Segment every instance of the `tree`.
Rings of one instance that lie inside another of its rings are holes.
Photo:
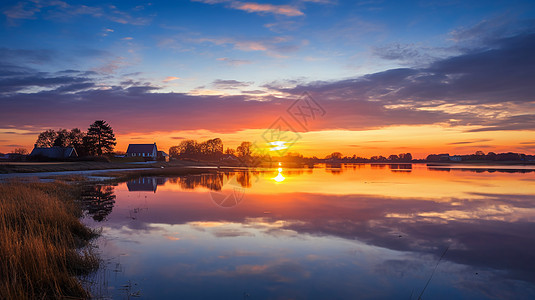
[[[85,137],[84,142],[85,147],[87,147],[89,154],[101,156],[104,153],[111,153],[116,145],[116,139],[112,127],[103,120],[98,120],[91,124]]]
[[[68,135],[69,137],[69,132],[65,129],[61,129],[56,132],[56,137],[54,140],[53,146],[65,147],[69,146]]]
[[[397,161],[401,158],[397,156],[399,155],[395,155],[393,154],[389,156],[388,159],[390,161]]]
[[[334,160],[338,160],[342,159],[343,155],[339,152],[334,152],[330,154],[325,157],[325,159],[329,160],[330,159]]]
[[[45,131],[40,133],[37,140],[35,144],[36,144],[37,147],[52,147],[57,137],[56,133],[53,129],[49,129]]]
[[[236,152],[239,157],[247,157],[251,155],[252,151],[251,152],[252,144],[251,142],[243,142],[240,144],[241,145],[237,147]]]
[[[69,146],[73,146],[76,150],[79,156],[85,156],[89,154],[88,152],[90,152],[86,148],[84,144],[84,139],[86,135],[86,133],[81,131],[79,128],[74,128],[68,133],[67,138],[67,145]]]
[[[203,143],[204,147],[204,151],[203,154],[209,158],[214,159],[218,159],[223,153],[223,144],[221,139],[219,138],[216,138],[208,140],[207,141]]]
[[[180,150],[179,146],[173,146],[169,148],[169,156],[173,158],[178,158],[180,155]]]
[[[227,147],[226,151],[225,149],[225,154],[232,155],[234,155],[236,151],[234,150],[236,149],[232,149]]]
[[[399,159],[399,161],[412,161],[412,154],[410,153],[402,153],[398,155]]]
[[[24,155],[28,154],[28,151],[24,148],[17,148],[13,150],[13,153],[16,154]]]
[[[196,140],[183,140],[178,146],[178,148],[180,156],[192,158],[198,156],[200,152],[200,148],[199,145]]]

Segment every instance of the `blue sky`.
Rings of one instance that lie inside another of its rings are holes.
[[[36,69],[48,72],[70,69],[97,71],[102,84],[119,82],[129,79],[147,81],[168,91],[187,92],[202,86],[212,89],[211,83],[217,79],[246,81],[256,88],[273,81],[290,80],[308,81],[347,78],[401,66],[423,64],[434,58],[455,54],[458,46],[454,33],[475,27],[482,22],[504,23],[533,17],[533,5],[526,1],[389,1],[265,1],[257,3],[279,8],[287,8],[290,13],[237,9],[237,4],[250,2],[201,0],[203,1],[88,1],[29,1],[4,3],[2,45],[7,49],[32,51],[27,56],[18,58]],[[419,60],[386,59],[380,54],[389,51],[419,52],[423,56]],[[181,78],[170,82],[162,82],[169,76]]]
[[[107,92],[106,97],[129,96],[136,92],[135,101],[164,101],[154,99],[173,98],[165,105],[183,105],[184,97],[210,98],[214,101],[235,100],[237,106],[243,101],[284,101],[305,90],[316,91],[315,96],[329,102],[334,91],[325,91],[349,80],[375,80],[376,92],[384,82],[382,76],[393,70],[414,69],[420,76],[437,71],[431,67],[452,63],[452,58],[459,57],[475,63],[477,54],[508,48],[514,37],[524,42],[518,50],[527,57],[535,29],[533,1],[373,1],[310,0],[264,1],[204,0],[184,1],[71,1],[34,0],[30,1],[5,1],[0,4],[2,26],[0,38],[1,65],[0,99],[7,109],[1,114],[0,130],[25,129],[34,132],[51,127],[85,127],[75,121],[115,116],[119,133],[134,133],[132,126],[121,126],[121,121],[127,117],[92,100]],[[433,110],[455,115],[448,119],[466,119],[462,125],[492,126],[489,119],[475,121],[471,105],[482,104],[481,95],[467,97],[460,90],[458,95],[425,99],[444,101]],[[44,97],[56,106],[63,101],[81,101],[87,104],[81,118],[66,119],[64,124],[54,121],[75,108],[71,107],[60,113],[47,113],[36,120],[32,114],[22,114],[23,107],[35,107],[36,98]],[[503,95],[502,102],[512,102],[508,109],[500,108],[493,113],[507,117],[519,115],[520,111],[529,112],[528,120],[533,123],[533,99],[526,99],[514,94]],[[393,112],[412,100],[411,109],[428,114],[428,109],[414,102],[415,95],[424,92],[420,89],[409,96],[387,101],[381,93],[381,109]],[[379,122],[370,126],[336,124],[317,129],[355,130],[388,126],[414,124],[406,121],[390,122],[393,118],[382,115],[383,125]],[[366,98],[343,98],[355,101],[355,106],[373,104],[379,97],[377,93]],[[533,73],[527,73],[522,87],[511,88],[511,92],[523,89],[529,94]],[[162,112],[149,110],[129,113],[149,113],[151,118],[169,120]],[[3,136],[0,148],[4,150],[17,143],[14,138]],[[513,71],[526,67],[532,63],[529,59],[512,66]],[[446,118],[430,119],[424,125],[443,123]],[[395,87],[384,85],[383,89],[400,89],[404,83],[398,80]],[[216,126],[205,125],[197,128],[214,132]],[[240,124],[236,130],[261,128]],[[162,131],[169,132],[177,129],[167,127]],[[193,109],[189,115],[197,116]],[[449,66],[442,69],[447,74]]]

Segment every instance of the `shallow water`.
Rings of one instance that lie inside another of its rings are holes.
[[[528,169],[515,170],[494,168],[464,169],[429,168],[424,165],[356,165],[321,165],[312,169],[285,169],[256,172],[222,173],[218,175],[199,175],[177,178],[141,178],[114,186],[93,186],[86,191],[87,216],[85,220],[91,227],[102,228],[102,237],[96,242],[105,266],[89,279],[93,295],[104,298],[125,299],[139,296],[148,299],[416,299],[528,299],[535,298],[535,171]]]

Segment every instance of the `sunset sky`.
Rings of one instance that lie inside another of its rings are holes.
[[[234,148],[242,141],[251,141],[264,148],[271,138],[292,144],[289,151],[322,157],[334,151],[362,156],[409,152],[419,159],[430,153],[446,152],[464,154],[482,151],[535,153],[535,1],[434,1],[250,0],[103,1],[7,0],[0,3],[0,152],[9,152],[20,146],[30,150],[42,130],[77,127],[84,130],[97,119],[107,120],[117,135],[117,150],[125,152],[129,143],[156,143],[163,151],[187,138],[202,140],[220,137],[226,146]],[[290,132],[274,138],[276,129]],[[303,118],[306,109],[316,109]]]

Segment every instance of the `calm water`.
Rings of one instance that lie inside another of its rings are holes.
[[[313,169],[283,169],[256,173],[245,172],[170,178],[141,178],[114,186],[97,186],[86,189],[88,212],[85,222],[102,229],[102,236],[97,242],[105,266],[91,278],[93,293],[102,298],[124,299],[136,297],[151,299],[417,299],[421,295],[422,299],[535,299],[535,172],[528,170],[428,168],[424,165],[368,165],[321,166]]]

